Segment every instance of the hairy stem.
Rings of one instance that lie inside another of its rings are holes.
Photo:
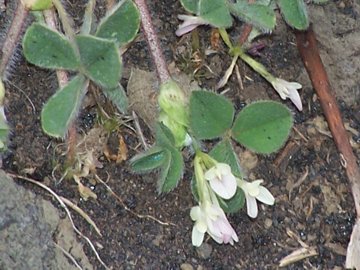
[[[73,165],[75,161],[75,152],[77,140],[76,139],[76,129],[74,123],[72,123],[69,128],[67,140],[67,156],[66,165],[64,166],[68,167]],[[51,28],[55,30],[57,30],[57,19],[55,13],[53,9],[49,10],[46,10],[43,12],[46,24]],[[57,70],[56,73],[58,81],[59,87],[61,88],[65,86],[68,82],[69,80],[67,72],[63,70]]]
[[[161,85],[171,78],[161,49],[157,34],[156,34],[147,5],[145,0],[134,0],[140,12],[142,23],[142,28],[150,50],[157,72]]]
[[[22,3],[20,0],[13,16],[13,20],[8,31],[3,45],[2,52],[2,58],[0,64],[0,78],[4,78],[6,68],[14,52],[20,37],[24,24],[29,12]]]

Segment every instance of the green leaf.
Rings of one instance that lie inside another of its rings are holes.
[[[160,147],[154,146],[148,150],[135,156],[130,160],[130,164],[133,170],[134,171],[138,173],[148,172],[158,168],[164,164],[165,158],[164,149]]]
[[[123,0],[118,3],[105,17],[100,24],[96,33],[96,36],[103,38],[109,39],[113,39],[118,45],[118,46],[122,46],[130,42],[135,38],[140,26],[140,17],[139,12],[135,4],[130,0]]]
[[[103,39],[88,35],[77,35],[76,40],[80,54],[82,69],[83,73],[90,78],[96,83],[105,88],[116,88],[118,84],[121,77],[122,68],[122,64],[118,49],[113,41]]]
[[[109,89],[110,88],[102,88],[102,90],[105,95],[116,107],[120,112],[125,113],[127,112],[128,104],[128,99],[126,94],[121,84],[119,83],[117,87]]]
[[[262,30],[268,32],[273,30],[276,24],[276,18],[274,10],[271,7],[259,4],[249,4],[245,2],[237,2],[237,3],[229,5],[231,13],[237,17],[244,22],[249,23]]]
[[[277,2],[283,16],[288,25],[295,28],[295,29],[302,30],[306,30],[309,26],[309,21],[307,12],[306,7],[303,0],[278,0]]]
[[[163,123],[157,123],[155,129],[156,144],[160,146],[167,147],[165,148],[174,147],[175,145],[175,139],[170,129],[166,127]]]
[[[226,28],[231,27],[232,23],[232,18],[227,5],[227,1],[223,0],[198,0],[200,1],[199,6],[199,16],[208,22],[213,26],[220,28]]]
[[[165,157],[163,166],[160,175],[158,182],[158,188],[157,188],[159,193],[166,193],[171,191],[178,185],[179,181],[183,175],[184,163],[182,155],[180,151],[174,148],[169,148],[164,150]]]
[[[238,114],[232,129],[232,135],[235,140],[251,150],[259,153],[268,154],[278,150],[283,145],[287,139],[291,129],[293,121],[292,115],[288,108],[280,103],[271,101],[260,101],[247,106]]]
[[[79,62],[76,56],[76,54],[69,40],[64,36],[39,23],[33,23],[26,31],[23,41],[23,51],[27,60],[31,63],[44,68],[55,69],[77,70],[79,66]]]
[[[237,190],[235,194],[231,199],[227,200],[224,199],[218,196],[217,196],[219,203],[221,207],[224,211],[225,212],[230,214],[231,213],[235,213],[239,211],[244,205],[245,201],[245,195],[241,188],[237,188]]]
[[[234,115],[234,109],[230,101],[224,97],[220,95],[207,91],[193,91],[190,100],[190,126],[194,134],[197,139],[211,139],[222,136],[227,130],[231,127]]]
[[[84,76],[79,75],[72,79],[67,85],[56,92],[48,101],[44,106],[42,110],[41,117],[41,122],[44,132],[51,136],[58,138],[64,138],[72,121],[74,120],[78,113],[86,88],[86,81]]]
[[[242,177],[243,176],[242,171],[238,157],[233,148],[230,140],[226,138],[218,143],[211,151],[209,154],[216,160],[219,162],[228,164],[231,168],[233,174],[238,177]]]
[[[199,6],[199,0],[180,0],[181,3],[185,10],[191,13],[196,14],[197,14]]]

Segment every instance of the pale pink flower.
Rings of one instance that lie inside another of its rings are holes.
[[[233,246],[234,242],[238,242],[238,237],[236,233],[230,224],[226,217],[224,212],[219,205],[213,204],[209,202],[201,203],[200,202],[200,206],[196,206],[191,209],[190,215],[192,219],[195,223],[192,232],[192,244],[197,247],[201,245],[203,241],[205,232],[207,232],[216,242],[220,244],[225,243],[225,244],[229,243]]]
[[[297,90],[303,87],[302,86],[302,85],[296,82],[289,82],[285,80],[279,78],[275,78],[271,83],[274,88],[278,93],[283,100],[287,98],[289,98],[299,111],[302,111],[302,104],[300,96]]]
[[[204,177],[207,181],[208,180],[212,189],[216,194],[225,199],[229,199],[232,198],[235,194],[237,189],[237,185],[235,176],[232,174],[231,169],[229,165],[224,163],[217,163],[217,164],[204,173]]]
[[[246,200],[247,209],[247,213],[250,217],[254,218],[256,217],[258,213],[258,209],[256,200],[258,200],[265,204],[269,205],[273,205],[275,201],[274,197],[272,195],[269,190],[262,186],[261,187],[261,183],[264,181],[262,180],[256,180],[252,182],[248,182],[243,180],[239,180],[238,183],[239,187],[244,191]]]
[[[198,26],[201,25],[206,25],[208,24],[205,20],[200,17],[187,15],[178,15],[179,20],[183,20],[183,23],[179,25],[178,30],[177,28],[176,34],[177,36],[181,36],[189,32],[190,32]]]

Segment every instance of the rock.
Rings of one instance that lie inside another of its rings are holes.
[[[180,269],[183,270],[193,270],[194,269],[192,265],[188,263],[183,263],[182,265],[181,263]]]
[[[197,253],[198,254],[200,258],[204,259],[208,259],[210,256],[212,252],[212,247],[211,245],[207,243],[203,243],[201,246],[196,249]]]
[[[16,184],[12,179],[8,177],[4,171],[0,170],[0,269],[35,269],[40,270],[44,269],[61,270],[79,269],[71,264],[59,248],[54,245],[53,235],[55,231],[58,231],[58,225],[60,221],[58,210],[49,202],[44,200],[33,193]],[[80,258],[71,252],[73,257],[80,261],[84,269],[93,270],[81,247]],[[61,221],[70,223],[67,219]],[[76,241],[76,237],[72,235],[72,238]],[[66,231],[61,234],[69,234]],[[71,250],[63,246],[67,251]]]

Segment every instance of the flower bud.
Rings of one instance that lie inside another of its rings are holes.
[[[182,125],[172,119],[168,116],[168,114],[163,111],[161,111],[158,120],[164,124],[167,128],[169,128],[173,135],[175,140],[175,146],[180,148],[187,145],[187,139],[188,135],[185,126]]]
[[[52,0],[21,0],[22,4],[26,7],[25,8],[30,10],[33,11],[45,10],[51,8],[52,6]]]
[[[170,80],[165,83],[161,85],[159,94],[158,98],[158,102],[160,107],[168,116],[172,120],[184,126],[188,126],[188,118],[187,99],[182,89],[178,85],[174,80]]]

